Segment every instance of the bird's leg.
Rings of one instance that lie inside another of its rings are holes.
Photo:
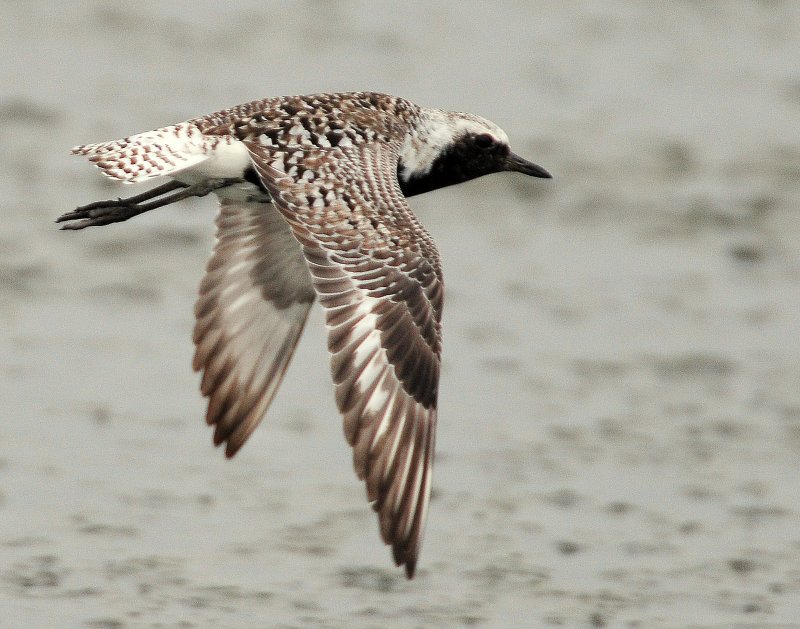
[[[216,190],[243,181],[237,178],[209,179],[192,185],[188,185],[177,181],[171,181],[141,194],[124,199],[111,200],[95,202],[80,207],[59,217],[55,222],[77,221],[61,226],[65,230],[77,230],[92,226],[100,226],[127,220],[142,213],[191,197],[202,197]],[[166,196],[161,195],[179,190]]]
[[[56,222],[84,219],[106,219],[106,222],[94,222],[90,224],[99,225],[123,221],[144,211],[138,204],[152,199],[177,189],[186,188],[186,184],[173,180],[145,192],[125,199],[110,200],[94,202],[77,208],[73,211],[64,214],[58,218]],[[79,229],[91,225],[87,223],[73,223],[69,225],[62,226],[62,229]]]

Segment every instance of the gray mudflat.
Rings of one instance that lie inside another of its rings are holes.
[[[236,627],[800,627],[800,211],[800,4],[785,2],[559,3],[336,3],[206,2],[2,2],[0,74],[0,539],[0,626],[13,628]],[[192,303],[213,238],[214,201],[208,197],[118,225],[75,233],[58,232],[53,219],[78,205],[142,189],[112,185],[68,150],[74,144],[118,138],[262,96],[348,89],[388,90],[421,103],[482,113],[507,129],[516,151],[552,171],[553,182],[499,175],[414,199],[412,205],[441,245],[447,282],[444,366],[434,495],[418,577],[410,583],[394,568],[352,467],[329,382],[322,318],[316,308],[283,387],[263,425],[232,462],[213,449],[191,360]]]

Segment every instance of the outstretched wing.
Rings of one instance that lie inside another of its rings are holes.
[[[392,545],[396,565],[404,565],[409,578],[413,576],[423,534],[430,493],[440,365],[443,288],[439,257],[432,239],[412,214],[397,184],[397,144],[379,142],[323,148],[312,147],[277,149],[246,140],[258,174],[301,244],[319,299],[325,310],[337,405],[344,416],[344,432],[354,451],[354,466],[358,476],[366,481],[367,494],[378,514],[383,541]]]
[[[217,219],[217,242],[200,286],[199,297],[195,307],[196,323],[193,336],[196,348],[193,364],[195,371],[203,370],[201,392],[209,398],[207,423],[215,426],[214,443],[226,442],[226,456],[233,456],[260,422],[275,394],[293,354],[315,296],[310,277],[300,248],[283,218],[270,203],[222,199]]]

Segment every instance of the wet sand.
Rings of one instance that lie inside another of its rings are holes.
[[[6,53],[0,61],[0,182],[3,188],[0,258],[0,627],[131,627],[800,627],[800,253],[800,146],[796,136],[800,121],[800,7],[790,2],[562,3],[392,3],[146,2],[3,3],[0,25]],[[262,96],[348,89],[386,90],[428,105],[479,112],[507,129],[516,151],[551,170],[553,182],[499,175],[413,199],[412,205],[441,246],[448,290],[434,493],[418,576],[409,583],[393,565],[351,466],[329,380],[321,313],[315,310],[279,395],[262,425],[234,461],[213,448],[191,362],[192,305],[213,238],[214,200],[187,202],[120,225],[76,233],[57,232],[54,217],[82,203],[131,193],[68,153],[71,145],[120,137]]]

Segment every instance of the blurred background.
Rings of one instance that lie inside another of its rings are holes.
[[[0,488],[0,624],[4,627],[456,627],[461,626],[796,627],[800,616],[800,389],[800,142],[800,4],[789,2],[294,2],[4,2],[0,67]],[[412,199],[412,206],[440,244],[446,275],[445,345],[434,492],[418,576],[407,583],[380,540],[334,406],[321,314],[316,308],[281,390],[261,427],[232,462],[212,447],[191,359],[192,306],[213,239],[214,201],[211,197],[159,210],[123,224],[78,233],[58,232],[53,219],[80,204],[135,193],[105,180],[85,161],[68,155],[72,145],[121,137],[266,96],[342,90],[382,90],[426,105],[484,114],[508,131],[514,150],[551,171],[552,182],[504,173]]]

